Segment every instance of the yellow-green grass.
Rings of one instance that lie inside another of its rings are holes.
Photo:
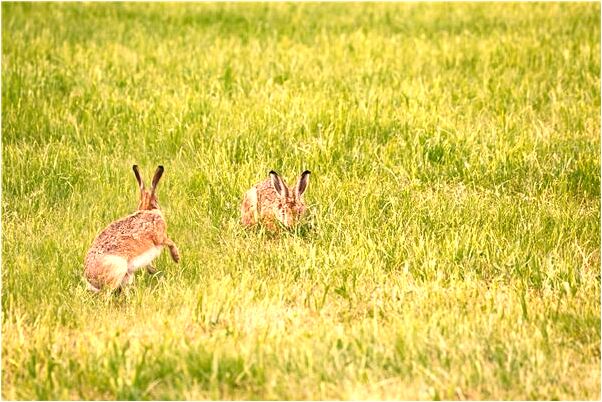
[[[596,3],[562,4],[189,4],[36,4],[2,3],[2,398],[7,399],[377,399],[600,399],[600,5]],[[176,266],[165,252],[156,263],[163,275],[138,274],[129,296],[88,295],[83,284],[83,258],[95,235],[111,221],[132,212],[137,204],[137,190],[131,164],[140,164],[148,180],[157,164],[166,166],[159,198],[168,222],[168,233],[181,249],[182,261]],[[240,228],[239,207],[244,191],[274,168],[291,182],[305,169],[313,171],[306,197],[311,212],[301,228],[277,235]]]

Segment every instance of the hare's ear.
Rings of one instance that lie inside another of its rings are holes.
[[[164,170],[163,166],[159,165],[152,180],[151,189],[151,194],[154,194],[156,190],[158,183],[164,171]]]
[[[138,166],[137,165],[133,165],[133,170],[140,189],[142,192],[144,189],[144,184],[141,177]]]
[[[269,176],[270,174],[271,181],[273,186],[276,191],[280,196],[281,197],[286,198],[288,195],[288,189],[281,178],[280,177],[275,171],[270,171]]]
[[[297,198],[302,196],[302,195],[305,191],[308,185],[310,173],[312,173],[311,172],[307,170],[302,173],[300,178],[295,187],[295,195]]]

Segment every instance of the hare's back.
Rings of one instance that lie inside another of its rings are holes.
[[[153,211],[138,211],[138,212],[118,220],[112,223],[100,233],[93,243],[90,251],[93,251],[97,253],[123,255],[135,255],[139,252],[154,246],[154,241],[158,236],[165,232],[166,224],[161,214]]]
[[[277,193],[272,184],[270,179],[268,179],[258,184],[254,187],[256,188],[258,201],[260,205],[267,206],[278,205],[279,201],[279,197]]]

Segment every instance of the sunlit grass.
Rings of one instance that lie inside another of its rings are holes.
[[[2,4],[2,395],[3,399],[600,399],[600,4],[185,4]],[[158,163],[166,167],[158,197],[168,220],[168,233],[181,250],[182,262],[176,266],[165,252],[156,263],[162,275],[138,274],[130,296],[94,297],[83,287],[83,256],[97,233],[111,221],[133,211],[138,193],[130,166],[136,162],[148,178]],[[303,226],[277,236],[239,226],[239,209],[243,193],[273,168],[291,182],[305,169],[313,171],[306,197],[311,212]]]

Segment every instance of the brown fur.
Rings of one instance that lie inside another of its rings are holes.
[[[94,240],[85,258],[84,265],[84,274],[88,282],[97,290],[106,287],[113,289],[129,284],[133,279],[133,272],[140,267],[133,264],[140,262],[135,258],[140,258],[147,252],[153,255],[147,259],[157,257],[163,245],[168,247],[173,260],[177,263],[180,257],[177,247],[168,237],[166,231],[166,223],[160,210],[155,192],[157,185],[163,171],[162,166],[157,169],[150,192],[145,190],[136,166],[133,167],[140,186],[140,200],[137,212],[116,221],[107,226]],[[160,248],[155,250],[155,246]]]
[[[260,222],[270,229],[275,230],[279,222],[286,227],[291,227],[296,225],[307,210],[302,196],[306,186],[309,173],[306,170],[292,192],[274,171],[275,179],[269,178],[255,185],[245,193],[241,207],[241,223],[246,226],[250,226]],[[280,194],[276,189],[274,180],[278,180],[282,188]],[[299,184],[305,176],[305,186],[298,192]]]

